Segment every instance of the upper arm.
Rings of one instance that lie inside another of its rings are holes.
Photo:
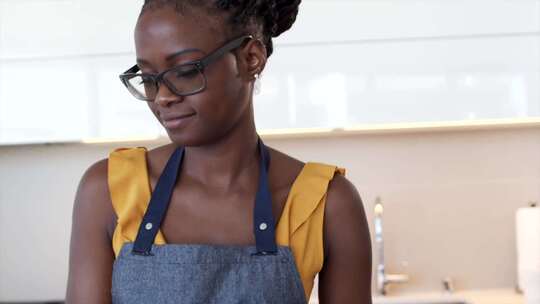
[[[111,303],[111,298],[110,292],[111,286],[112,266],[114,258],[111,240],[107,231],[113,212],[107,181],[107,158],[94,164],[87,169],[80,181],[75,199],[72,216],[72,226],[70,244],[69,272],[66,296],[66,303]]]
[[[319,303],[363,303],[368,304],[372,303],[371,294],[371,275],[372,269],[371,242],[369,230],[363,204],[357,190],[352,183],[343,176],[337,174],[330,183],[327,195],[324,220],[324,238],[325,256],[323,268],[319,274]]]

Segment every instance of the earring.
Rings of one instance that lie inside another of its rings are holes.
[[[260,89],[261,85],[260,80],[260,75],[258,74],[256,74],[254,75],[255,79],[254,90],[254,94],[256,95],[260,93]]]

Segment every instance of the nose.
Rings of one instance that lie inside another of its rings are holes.
[[[163,107],[167,107],[172,103],[180,102],[183,98],[183,96],[180,96],[173,93],[168,87],[168,86],[163,83],[161,83],[158,89],[158,91],[155,98],[155,103]]]

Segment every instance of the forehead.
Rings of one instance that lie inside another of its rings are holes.
[[[222,19],[215,16],[208,15],[198,10],[191,10],[182,15],[174,9],[165,7],[147,10],[140,16],[135,29],[135,42],[137,57],[151,60],[157,58],[166,56],[184,49],[193,48],[199,49],[206,53],[210,52],[220,42],[224,40],[225,34],[223,30],[223,23]]]

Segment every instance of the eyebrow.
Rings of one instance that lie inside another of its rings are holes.
[[[166,61],[170,61],[183,54],[190,52],[200,52],[204,54],[205,54],[205,52],[199,49],[193,48],[188,48],[190,49],[185,49],[171,54],[166,57]],[[149,62],[146,60],[139,58],[137,58],[137,63],[144,63],[148,64]]]

